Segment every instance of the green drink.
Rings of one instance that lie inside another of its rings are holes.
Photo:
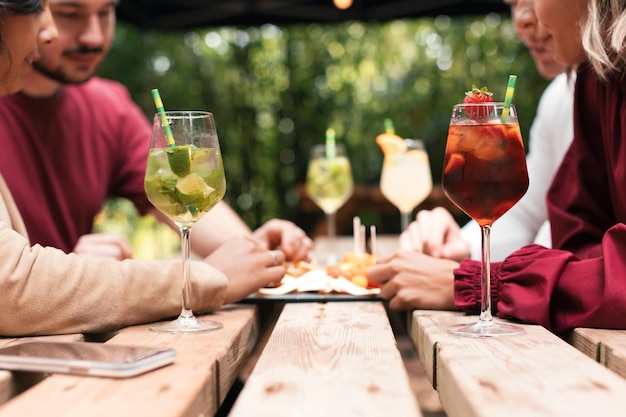
[[[306,187],[307,193],[316,204],[326,213],[332,213],[337,211],[346,202],[353,192],[353,180],[351,172],[351,166],[349,160],[343,156],[332,158],[328,158],[322,157],[311,160],[308,167]]]
[[[144,183],[146,195],[154,206],[177,225],[181,234],[181,251],[183,263],[182,284],[182,306],[181,313],[177,319],[171,322],[158,324],[150,327],[151,331],[177,333],[209,331],[223,327],[222,324],[207,319],[199,320],[194,316],[191,305],[192,291],[190,268],[190,237],[192,226],[224,197],[226,186],[222,159],[217,132],[212,113],[200,111],[182,111],[164,112],[157,90],[152,91],[158,111],[153,120],[153,125]]]
[[[307,171],[306,184],[306,190],[311,199],[325,212],[328,222],[328,236],[333,239],[336,234],[335,216],[338,209],[344,205],[353,193],[354,186],[350,162],[342,145],[316,145],[312,147]]]
[[[177,146],[170,148],[156,148],[150,149],[148,158],[145,181],[145,192],[153,205],[177,224],[188,225],[192,224],[208,211],[223,198],[225,191],[225,181],[222,160],[220,150],[215,148],[197,148],[193,146]]]

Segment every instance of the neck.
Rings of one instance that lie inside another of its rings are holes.
[[[59,82],[45,76],[33,68],[24,75],[24,85],[21,91],[22,93],[32,97],[38,98],[51,97],[59,93],[62,87],[62,83]]]

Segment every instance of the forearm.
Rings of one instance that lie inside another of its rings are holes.
[[[224,202],[220,202],[197,222],[193,227],[191,246],[194,253],[202,257],[209,256],[215,249],[231,239],[238,237],[251,235],[251,231],[234,210]]]

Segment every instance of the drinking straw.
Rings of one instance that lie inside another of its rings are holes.
[[[154,88],[151,92],[153,97],[157,112],[159,114],[162,126],[165,132],[169,147],[175,147],[175,141],[165,113],[165,110],[158,89]]]
[[[334,158],[336,155],[336,148],[335,133],[334,129],[330,128],[329,127],[326,131],[326,157],[329,158]]]
[[[384,121],[385,133],[390,134],[395,134],[395,130],[394,127],[393,122],[391,119],[387,118]]]
[[[517,77],[516,75],[510,75],[509,77],[508,84],[505,96],[503,112],[502,111],[501,120],[503,124],[509,116],[510,108],[512,101],[514,93],[515,85]]]

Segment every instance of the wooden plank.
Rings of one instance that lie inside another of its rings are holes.
[[[44,379],[48,375],[28,372],[15,372],[0,370],[0,406],[12,398]],[[36,339],[64,341],[79,341],[84,340],[83,334],[68,334],[66,335],[39,336],[16,338],[0,338],[0,347],[9,345],[23,341]]]
[[[408,328],[409,334],[420,361],[428,378],[436,389],[435,378],[435,372],[436,366],[435,362],[436,356],[434,350],[425,348],[427,346],[436,346],[429,339],[431,332],[421,330],[418,324],[425,326],[432,325],[428,321],[420,323],[419,318],[430,316],[434,314],[438,315],[450,315],[458,317],[463,317],[463,313],[451,311],[441,311],[417,310],[410,313],[408,320]]]
[[[208,317],[224,323],[224,329],[204,333],[190,334],[175,334],[155,333],[148,330],[148,325],[130,327],[122,330],[106,343],[170,347],[176,349],[177,355],[174,364],[136,377],[124,379],[53,375],[12,400],[0,408],[0,416],[54,415],[75,416],[140,416],[163,417],[214,415],[228,390],[227,385],[235,379],[238,368],[252,348],[257,338],[256,307],[249,305],[235,305],[223,309]]]
[[[626,330],[602,329],[581,328],[573,330],[570,340],[573,346],[587,354],[619,375],[626,378]]]
[[[415,417],[422,415],[414,396],[383,305],[378,302],[343,302],[339,303],[297,303],[285,305],[273,331],[255,367],[249,377],[231,412],[230,417],[288,417],[305,414],[312,417],[373,416]]]
[[[626,404],[626,381],[540,326],[523,325],[527,333],[521,336],[497,339],[476,339],[459,337],[447,333],[447,327],[452,324],[471,321],[477,318],[434,312],[430,315],[414,315],[415,325],[411,333],[421,356],[429,359],[423,363],[431,368],[428,373],[440,397],[444,410],[449,417],[464,416],[521,416],[564,416],[623,415]]]

